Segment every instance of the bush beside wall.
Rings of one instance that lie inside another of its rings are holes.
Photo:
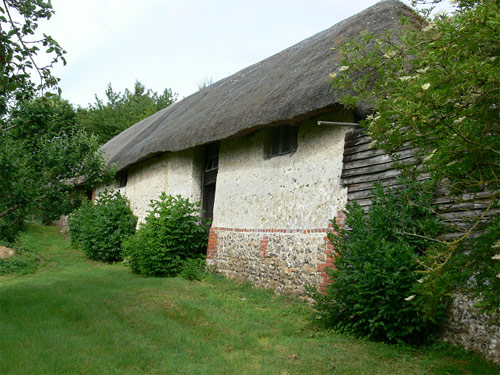
[[[328,287],[325,295],[318,292],[313,293],[317,315],[324,324],[339,331],[368,337],[375,340],[390,342],[420,343],[428,339],[433,332],[446,318],[446,298],[434,301],[432,307],[417,293],[419,274],[415,272],[418,268],[418,257],[434,244],[431,240],[438,233],[443,230],[443,226],[430,208],[432,193],[421,184],[406,184],[405,188],[398,190],[397,194],[391,190],[384,191],[379,185],[374,192],[373,203],[368,214],[356,203],[349,205],[346,211],[345,227],[340,227],[334,220],[332,221],[336,234],[330,232],[328,236],[338,254],[335,260],[335,268],[327,269],[332,282]],[[421,306],[425,306],[426,312],[422,311]]]
[[[122,250],[122,242],[128,237],[135,233],[137,222],[137,218],[131,211],[128,200],[117,191],[105,191],[97,196],[95,204],[91,202],[85,202],[81,207],[71,214],[68,222],[72,243],[82,250],[88,258],[109,263],[120,261],[123,259]]]
[[[150,205],[151,208],[145,220],[133,237],[129,238],[124,244],[124,254],[133,272],[143,274],[147,276],[176,276],[182,271],[184,262],[190,259],[203,257],[205,251],[208,238],[207,232],[208,224],[202,217],[202,211],[199,203],[193,203],[179,195],[173,196],[162,193],[158,200],[153,200]]]

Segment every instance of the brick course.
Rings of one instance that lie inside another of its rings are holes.
[[[216,271],[230,277],[250,279],[256,286],[270,287],[279,293],[284,292],[289,292],[305,296],[304,286],[308,284],[316,286],[321,291],[325,291],[327,286],[330,281],[325,269],[334,266],[334,250],[326,234],[333,231],[333,224],[323,228],[267,228],[263,229],[216,227],[210,228],[207,252],[207,264],[212,265]],[[337,222],[342,224],[343,214],[339,211]]]

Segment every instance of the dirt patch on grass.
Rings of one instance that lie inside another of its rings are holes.
[[[0,259],[4,260],[12,257],[16,254],[15,250],[4,246],[0,246]]]

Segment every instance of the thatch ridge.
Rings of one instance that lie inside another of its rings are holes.
[[[231,137],[267,125],[288,121],[292,122],[310,113],[316,113],[338,103],[342,93],[330,92],[328,77],[335,69],[335,61],[338,57],[331,48],[365,31],[377,34],[387,30],[398,28],[401,16],[414,16],[413,10],[397,0],[386,0],[379,3],[258,63],[252,65],[199,91],[139,122],[107,142],[103,147],[110,163],[116,163],[119,169],[123,169],[137,162],[159,153],[178,151]],[[366,112],[366,108],[358,108],[361,113]]]

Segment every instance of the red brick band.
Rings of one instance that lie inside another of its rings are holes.
[[[329,224],[327,228],[307,229],[252,229],[240,228],[212,227],[210,228],[207,252],[207,259],[213,260],[214,259],[218,249],[218,231],[226,231],[250,233],[298,233],[302,234],[319,233],[329,233],[334,231],[332,224]],[[326,243],[326,248],[324,252],[326,261],[317,264],[317,268],[321,275],[321,281],[319,289],[323,294],[326,290],[327,286],[331,282],[325,269],[334,268],[335,257],[339,255],[337,254],[327,235],[323,238]],[[260,241],[260,250],[264,259],[266,257],[269,240],[269,235],[265,235]],[[344,223],[344,215],[342,211],[339,211],[335,221],[342,226]],[[248,246],[252,246],[250,242]]]

